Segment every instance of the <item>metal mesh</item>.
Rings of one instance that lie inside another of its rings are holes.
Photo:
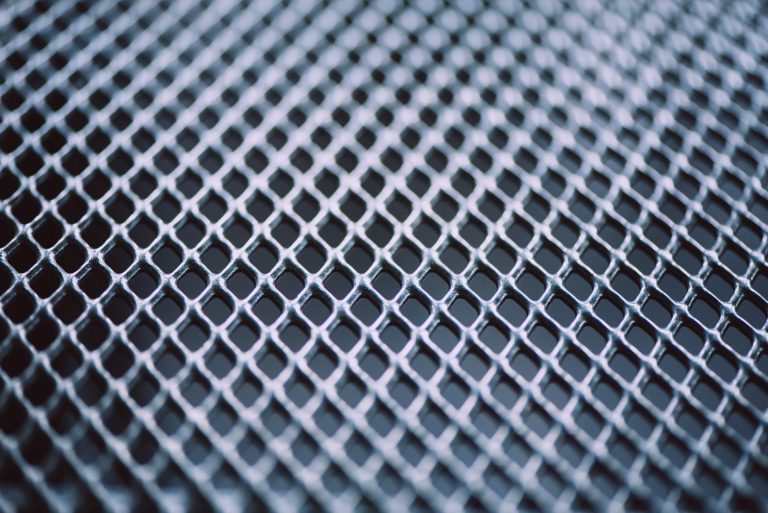
[[[759,1],[481,2],[299,2],[167,1],[67,2],[11,2],[0,7],[0,431],[0,510],[439,511],[762,510],[768,495],[768,353],[766,349],[768,190],[768,15]]]

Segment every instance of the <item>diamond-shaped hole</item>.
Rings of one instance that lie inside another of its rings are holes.
[[[149,266],[143,266],[128,280],[128,286],[139,298],[144,299],[150,297],[159,286],[159,278],[156,272]]]
[[[224,379],[232,370],[235,366],[236,360],[234,356],[220,341],[211,348],[206,356],[205,362],[208,369],[213,375],[220,379]]]
[[[302,305],[302,312],[315,324],[319,326],[323,324],[329,317],[333,310],[327,301],[319,294],[315,293]]]
[[[283,306],[277,298],[270,294],[264,294],[256,303],[253,307],[253,311],[258,318],[264,323],[268,325],[272,324],[280,317],[283,312]]]
[[[109,275],[107,273],[100,265],[96,264],[91,267],[79,281],[78,284],[81,290],[86,293],[86,295],[92,299],[95,299],[102,295],[107,289],[110,283]]]
[[[372,296],[366,294],[357,299],[352,306],[352,313],[365,324],[369,326],[373,325],[381,314],[382,310],[377,300]]]
[[[338,364],[338,360],[331,350],[321,346],[309,360],[309,367],[323,380],[327,379],[333,372]]]
[[[413,273],[418,268],[421,263],[420,251],[413,246],[412,244],[405,242],[395,251],[393,256],[395,262],[401,269],[407,273]]]
[[[460,296],[451,303],[448,311],[462,324],[465,326],[469,326],[473,324],[478,317],[479,313],[479,309],[469,297]]]
[[[257,361],[257,366],[265,375],[271,379],[275,379],[285,368],[287,364],[287,360],[283,354],[273,343],[265,347]]]
[[[282,328],[279,335],[280,340],[293,352],[298,353],[308,343],[310,336],[310,332],[306,324],[299,319],[295,317],[288,320]]]
[[[46,215],[41,223],[40,222],[34,230],[33,235],[34,239],[44,248],[49,249],[60,241],[64,233],[63,227],[59,221],[49,215]]]
[[[508,346],[510,341],[510,335],[506,328],[498,322],[491,322],[479,331],[479,339],[483,345],[492,351],[498,354],[502,353]]]
[[[369,246],[361,241],[357,241],[345,255],[345,259],[349,265],[361,274],[365,273],[373,264],[374,260],[374,256],[372,251]]]
[[[222,272],[226,268],[230,261],[230,255],[228,250],[224,245],[217,242],[214,242],[202,253],[201,258],[202,263],[213,273],[218,274]]]
[[[389,367],[388,358],[384,353],[374,347],[372,347],[364,354],[360,360],[360,366],[369,376],[375,380],[379,379]]]
[[[274,281],[277,288],[283,295],[289,299],[295,299],[303,290],[305,286],[305,283],[300,272],[290,270],[286,270]]]
[[[128,269],[133,263],[136,255],[131,246],[118,239],[110,249],[109,249],[104,257],[104,262],[116,273],[121,274],[128,270]]]
[[[238,266],[236,270],[226,279],[226,288],[240,299],[244,299],[252,293],[256,286],[256,278],[243,266]]]
[[[157,302],[153,305],[153,311],[162,322],[167,325],[170,325],[177,321],[183,312],[183,301],[173,293],[170,289],[166,289]]]
[[[29,241],[26,237],[22,236],[14,249],[8,254],[7,259],[8,263],[19,273],[24,273],[30,270],[37,261],[39,257],[39,253],[34,244]],[[69,267],[75,267],[73,265]]]
[[[234,312],[234,308],[227,296],[221,291],[216,291],[204,304],[202,309],[205,316],[209,319],[216,325],[223,325],[232,314]]]
[[[439,360],[432,352],[424,348],[419,348],[410,358],[410,367],[425,380],[429,381],[436,373],[439,367]]]
[[[166,240],[152,253],[152,260],[164,273],[169,274],[173,272],[182,263],[182,253],[179,247],[168,240]]]
[[[410,339],[409,330],[402,322],[393,319],[385,325],[380,336],[383,343],[391,350],[396,353],[402,351]]]
[[[21,324],[32,315],[35,309],[35,301],[33,296],[26,291],[22,286],[17,287],[12,296],[3,306],[3,310],[10,320],[17,324]],[[58,317],[67,322],[65,319],[70,317],[63,317],[62,307],[59,307],[58,311],[54,308],[54,312]]]
[[[253,233],[250,224],[246,222],[243,218],[238,217],[229,222],[229,223],[225,229],[224,234],[225,238],[238,248],[242,248],[248,241],[251,237]]]
[[[473,291],[482,299],[487,300],[491,299],[495,294],[498,288],[497,282],[495,274],[487,270],[483,270],[481,269],[473,274],[469,281],[469,288]]]
[[[342,320],[333,328],[330,334],[331,341],[341,350],[348,353],[357,343],[360,339],[360,334],[359,330],[355,324],[347,320]]]
[[[185,347],[191,351],[196,351],[208,342],[210,337],[210,330],[207,324],[197,316],[191,316],[191,318],[182,324],[178,332],[178,338]]]
[[[159,353],[155,355],[154,362],[156,368],[165,378],[170,378],[176,375],[184,365],[184,358],[183,354],[172,346],[170,346],[162,349]]]
[[[81,231],[81,235],[84,241],[90,245],[94,249],[101,247],[107,240],[111,234],[111,230],[108,223],[98,216],[94,216]]]
[[[372,284],[375,290],[383,297],[388,300],[393,300],[402,288],[402,284],[398,274],[390,270],[384,270],[375,276]]]
[[[576,307],[571,304],[570,300],[563,296],[556,296],[547,304],[546,311],[562,326],[567,327],[573,322],[576,317]]]
[[[237,320],[230,324],[229,331],[229,340],[239,349],[244,353],[249,351],[256,343],[260,336],[260,330],[248,315],[242,314]]]
[[[427,272],[421,280],[421,285],[425,292],[433,298],[437,300],[443,299],[450,289],[450,279],[439,268],[433,267]]]
[[[176,232],[177,237],[189,248],[196,247],[202,240],[206,232],[205,226],[198,220],[192,217],[193,218],[188,218],[177,227]]]
[[[546,288],[545,281],[539,273],[529,268],[526,270],[517,278],[516,283],[517,287],[527,296],[534,301],[542,297]]]
[[[44,299],[50,297],[60,286],[62,282],[61,274],[52,266],[49,264],[45,263],[40,266],[30,281],[30,285],[32,289],[39,297]]]
[[[273,245],[265,241],[259,242],[250,254],[249,259],[251,263],[255,266],[257,270],[263,274],[269,273],[278,264],[278,251]]]
[[[345,268],[339,266],[334,269],[323,282],[324,287],[335,297],[340,300],[346,297],[351,291],[353,287],[353,280],[344,269]]]
[[[177,287],[182,293],[190,299],[194,299],[200,296],[207,287],[207,273],[201,270],[194,268],[190,268],[176,280]]]
[[[300,229],[297,223],[288,217],[284,217],[272,226],[271,231],[272,236],[279,244],[285,248],[292,246],[293,244],[299,237]]]

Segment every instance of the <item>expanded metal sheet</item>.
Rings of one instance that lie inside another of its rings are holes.
[[[768,8],[761,1],[710,1],[376,2],[90,1],[6,2],[0,10],[0,511],[472,511],[759,511],[768,500],[768,266],[766,262],[768,218]]]

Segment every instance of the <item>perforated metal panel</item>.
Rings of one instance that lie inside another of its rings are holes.
[[[483,511],[760,511],[768,498],[768,267],[766,263],[768,216],[768,8],[760,1],[478,2],[297,2],[169,1],[75,2],[6,2],[0,16],[0,510],[17,511]]]

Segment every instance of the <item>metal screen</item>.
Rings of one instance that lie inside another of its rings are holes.
[[[720,511],[764,511],[768,492],[768,266],[766,262],[768,218],[768,8],[761,1],[372,1],[65,1],[10,1],[0,11],[0,511],[273,511],[277,512]]]

